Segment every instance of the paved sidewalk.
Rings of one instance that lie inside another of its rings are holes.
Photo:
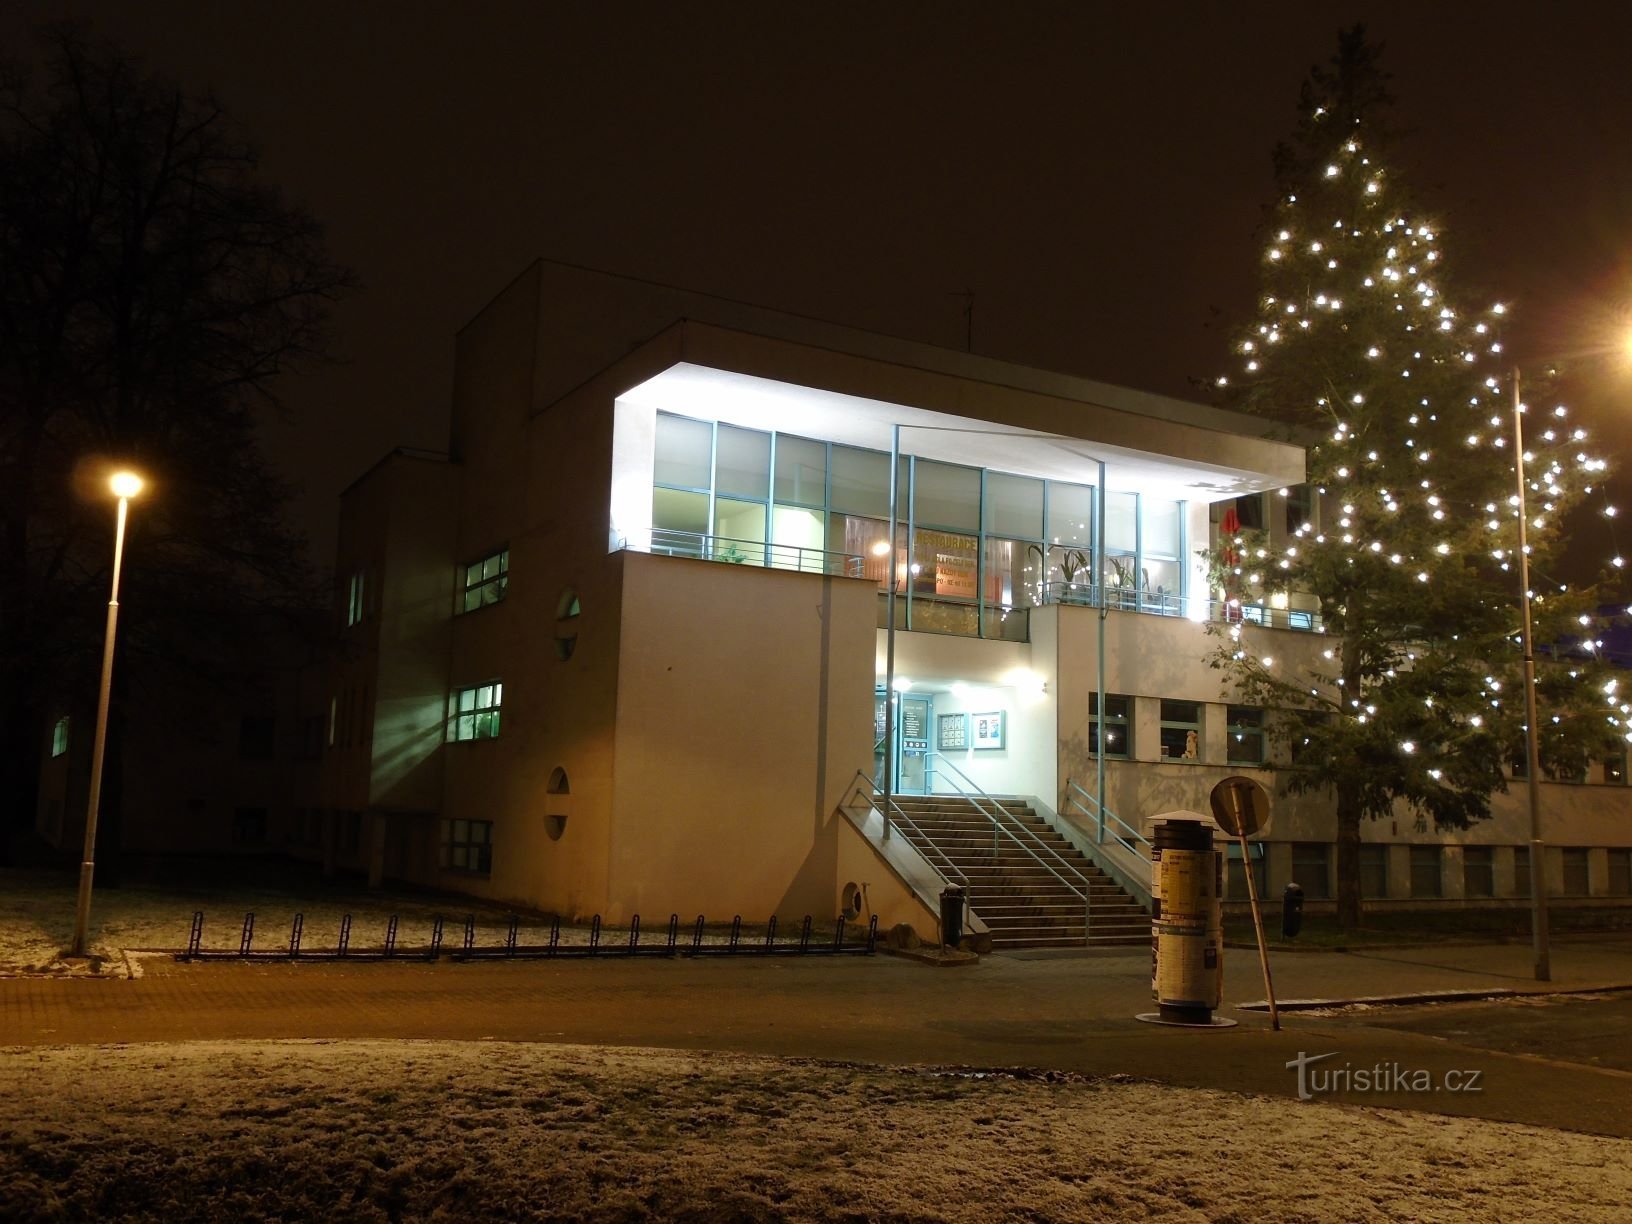
[[[1296,1076],[1284,1066],[1301,1052],[1337,1051],[1357,1068],[1387,1061],[1434,1073],[1473,1068],[1485,1073],[1479,1094],[1376,1094],[1338,1099],[1632,1136],[1632,1079],[1627,1073],[1468,1047],[1409,1032],[1288,1014],[1276,1034],[1265,1016],[1229,1006],[1264,996],[1255,953],[1229,950],[1223,1015],[1241,1021],[1235,1029],[1202,1032],[1147,1026],[1132,1017],[1149,1009],[1149,954],[1029,953],[990,956],[973,966],[940,970],[900,958],[743,958],[398,964],[191,964],[151,959],[144,978],[130,982],[25,978],[0,980],[0,1046],[212,1039],[365,1038],[541,1041],[740,1052],[876,1063],[1027,1067],[1146,1077],[1171,1083],[1286,1096],[1296,1094]],[[1278,954],[1272,962],[1280,997],[1325,998],[1533,986],[1527,945]],[[1632,983],[1632,938],[1563,940],[1554,948],[1554,990]]]

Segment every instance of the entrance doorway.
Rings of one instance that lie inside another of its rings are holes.
[[[928,773],[927,767],[934,702],[929,695],[894,694],[894,744],[889,746],[893,755],[892,788],[897,794],[920,795],[927,793]],[[874,782],[881,788],[884,784],[886,713],[886,693],[878,688],[875,692],[875,761]]]

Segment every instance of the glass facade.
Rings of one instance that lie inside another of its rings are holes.
[[[888,535],[891,460],[886,452],[659,413],[657,417],[652,512],[654,551],[740,563],[831,572],[832,554],[860,557],[862,574],[887,592],[893,575]],[[1022,641],[1029,637],[1027,610],[1048,602],[1095,603],[1094,487],[901,455],[900,459],[894,570],[900,628]],[[1185,588],[1185,503],[1117,491],[1106,496],[1105,598],[1115,607],[1169,614],[1182,613]]]

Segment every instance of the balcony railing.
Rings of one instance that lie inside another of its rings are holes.
[[[1246,604],[1236,601],[1187,599],[1174,593],[1156,592],[1117,585],[1102,587],[1096,584],[1075,582],[1048,583],[1044,590],[1044,603],[1099,607],[1102,590],[1106,608],[1209,621],[1237,622],[1297,631],[1322,632],[1320,614],[1311,610],[1277,608],[1262,604]]]
[[[734,564],[862,578],[863,558],[857,555],[807,547],[718,536],[655,527],[640,540],[619,536],[614,543],[614,551],[625,550]]]
[[[1188,600],[1174,593],[1144,590],[1128,586],[1056,581],[1043,587],[1043,603],[1099,607],[1102,596],[1108,609],[1199,620],[1248,623],[1267,627],[1312,632],[1322,632],[1321,617],[1314,611],[1214,600]],[[657,528],[637,539],[618,537],[613,541],[613,551],[625,550],[759,567],[863,578],[865,559],[859,555],[816,548]],[[902,593],[898,603],[898,627],[905,628],[909,597],[917,613],[912,628],[964,636],[983,636],[1028,641],[1027,607],[986,605],[984,622],[979,617],[981,609],[975,601]],[[881,607],[881,628],[887,623]]]

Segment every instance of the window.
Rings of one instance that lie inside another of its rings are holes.
[[[889,454],[834,444],[831,453],[832,510],[888,520],[890,507],[889,491],[891,462]],[[906,504],[903,500],[898,508],[899,518],[905,519]],[[901,465],[903,477],[907,465],[903,458]]]
[[[491,872],[492,822],[451,819],[442,821],[440,864],[443,869],[487,875]]]
[[[1605,758],[1603,762],[1604,778],[1605,783],[1612,784],[1625,785],[1627,780],[1627,757],[1625,751]]]
[[[976,532],[980,529],[982,475],[980,469],[916,459],[914,466],[915,523]]]
[[[1246,875],[1243,868],[1240,843],[1232,839],[1225,846],[1227,871],[1226,896],[1233,900],[1250,900]],[[1267,897],[1267,867],[1264,844],[1259,842],[1248,842],[1248,852],[1253,874],[1252,881],[1261,900]]]
[[[1260,530],[1265,527],[1264,496],[1260,493],[1237,496],[1234,503],[1241,530]]]
[[[267,828],[267,813],[265,808],[240,807],[235,809],[232,830],[232,843],[236,845],[260,845],[265,843]]]
[[[348,586],[346,625],[350,627],[359,624],[364,618],[366,610],[365,597],[366,584],[365,579],[366,571],[358,570],[350,575]]]
[[[1312,743],[1315,732],[1330,721],[1330,714],[1318,711],[1300,711],[1296,716],[1299,724],[1290,736],[1290,756],[1292,764],[1297,765],[1306,755]]]
[[[1527,771],[1528,751],[1526,742],[1522,740],[1514,748],[1510,754],[1511,776],[1516,779],[1522,779],[1527,777]]]
[[[1388,846],[1383,844],[1362,844],[1359,849],[1360,889],[1362,898],[1386,898],[1388,894]]]
[[[1292,847],[1292,880],[1302,888],[1307,899],[1330,899],[1329,843],[1293,842]]]
[[[1410,875],[1411,897],[1416,898],[1426,898],[1442,896],[1441,873],[1441,847],[1437,845],[1415,845],[1410,847]]]
[[[1576,847],[1566,847],[1562,849],[1563,867],[1563,894],[1569,896],[1586,896],[1590,894],[1589,857],[1589,849]]]
[[[711,485],[711,476],[713,429],[709,423],[659,412],[656,419],[654,478],[656,484],[681,488],[707,490]]]
[[[469,612],[498,602],[504,598],[507,591],[508,563],[508,549],[504,548],[463,566],[462,612]]]
[[[239,758],[246,760],[268,761],[274,757],[275,723],[274,717],[257,715],[245,715],[240,720]]]
[[[63,756],[68,751],[70,718],[65,714],[55,722],[52,732],[51,749],[51,755],[53,759]]]
[[[1468,897],[1494,897],[1493,850],[1488,846],[1465,846],[1463,852],[1464,895]]]
[[[1299,528],[1312,522],[1312,501],[1310,485],[1303,483],[1281,490],[1285,499],[1286,521],[1286,530],[1289,535],[1296,534]]]
[[[1105,757],[1130,758],[1132,750],[1129,722],[1130,718],[1131,698],[1127,696],[1107,694],[1105,704],[1105,742],[1104,753]],[[1098,692],[1090,694],[1089,751],[1097,755],[1099,750]]]
[[[1264,713],[1261,708],[1242,706],[1228,706],[1228,736],[1227,759],[1230,763],[1260,765],[1265,760]]]
[[[822,442],[786,435],[778,435],[776,441],[774,483],[774,497],[777,502],[813,507],[824,507],[826,503],[827,445]]]
[[[716,468],[714,488],[717,495],[753,499],[762,503],[769,498],[771,437],[768,433],[722,424],[718,428],[715,459]]]
[[[1529,897],[1531,890],[1530,851],[1528,846],[1519,846],[1514,849],[1514,896]]]
[[[496,682],[461,689],[450,696],[446,737],[448,741],[465,741],[488,738],[497,738],[500,728],[500,708],[502,697],[502,683]]]
[[[345,819],[341,828],[340,851],[349,854],[354,854],[358,851],[360,844],[361,822],[361,812],[351,811],[344,813]]]
[[[1163,699],[1160,704],[1160,726],[1161,756],[1166,759],[1199,760],[1201,755],[1200,744],[1200,725],[1201,703],[1169,700]]]
[[[1632,895],[1632,849],[1624,848],[1611,848],[1607,851],[1608,863],[1607,892],[1612,895],[1623,896]]]
[[[1041,540],[1043,536],[1044,485],[1040,479],[993,472],[986,475],[984,529],[989,534],[1019,537],[1028,540]]]

